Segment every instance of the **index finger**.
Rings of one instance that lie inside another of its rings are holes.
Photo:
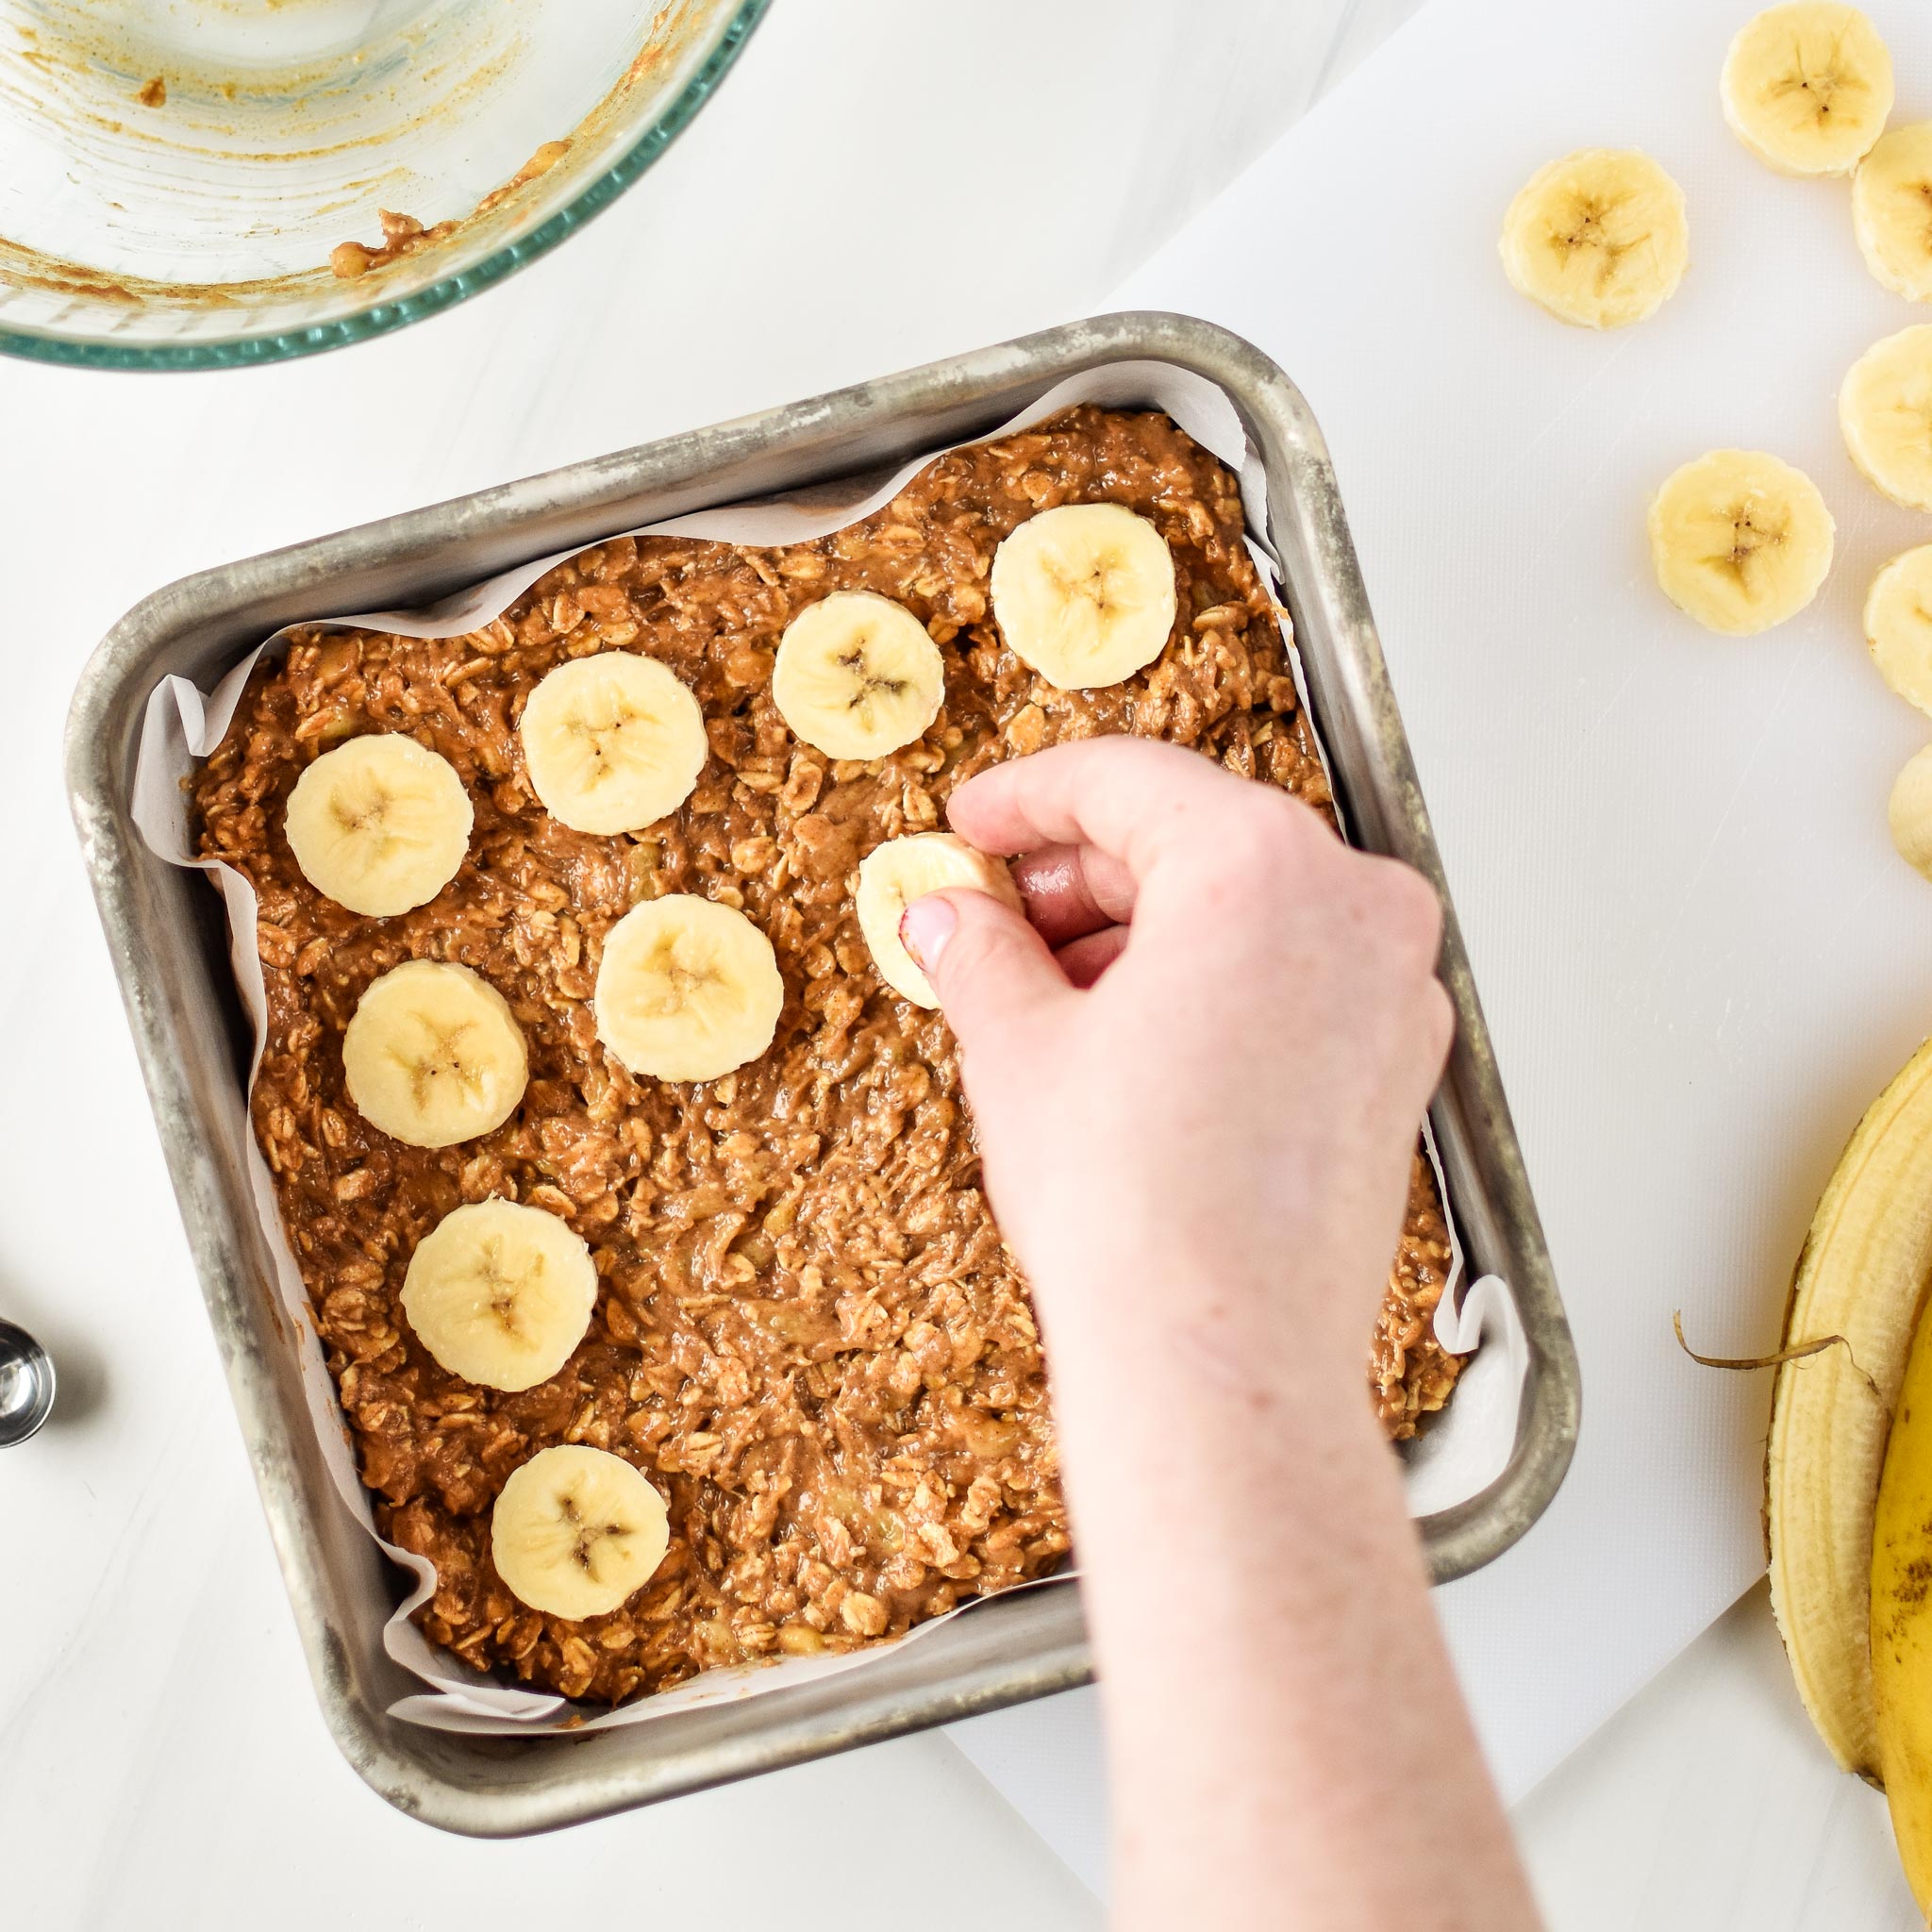
[[[974,775],[951,794],[948,820],[962,838],[983,850],[1009,857],[1049,845],[1091,845],[1123,863],[1136,879],[1144,878],[1162,854],[1192,841],[1249,792],[1250,784],[1200,755],[1171,743],[1125,736],[1109,736],[1065,743],[994,766]]]

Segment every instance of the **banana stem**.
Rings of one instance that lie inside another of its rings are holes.
[[[1885,1401],[1874,1379],[1858,1363],[1845,1336],[1832,1334],[1788,1346],[1774,1354],[1751,1357],[1722,1357],[1704,1355],[1690,1348],[1684,1335],[1681,1310],[1674,1310],[1673,1323],[1676,1340],[1683,1352],[1701,1366],[1728,1371],[1749,1371],[1779,1366],[1785,1363],[1815,1356],[1836,1345],[1844,1348],[1849,1364],[1883,1407]]]

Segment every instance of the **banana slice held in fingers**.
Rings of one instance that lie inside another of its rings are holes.
[[[586,1334],[597,1296],[597,1275],[588,1244],[558,1217],[535,1207],[495,1198],[452,1209],[418,1244],[408,1266],[402,1296],[403,1310],[424,1345],[441,1367],[467,1381],[513,1393],[551,1378],[561,1369]]]
[[[993,613],[1006,642],[1020,658],[1058,690],[1101,689],[1123,681],[1157,659],[1172,636],[1177,607],[1174,567],[1168,544],[1152,523],[1116,503],[1060,506],[1034,515],[1003,540],[994,556],[990,583]]]
[[[448,761],[404,734],[374,734],[354,738],[319,757],[303,771],[290,795],[285,813],[285,832],[300,871],[315,889],[349,910],[372,917],[391,917],[430,901],[454,878],[467,852],[474,821],[473,807],[460,778]]]
[[[365,1119],[381,1131],[408,1145],[429,1148],[448,1146],[491,1132],[513,1113],[527,1084],[528,1061],[524,1036],[507,1002],[496,990],[465,966],[417,959],[401,964],[366,988],[343,1035],[342,1058],[349,1097]]]
[[[1932,122],[1901,126],[1882,136],[1858,166],[1852,189],[1853,229],[1865,261],[1879,283],[1913,302],[1932,300]]]
[[[593,999],[599,1037],[617,1059],[635,1074],[670,1081],[702,1081],[719,1077],[760,1057],[770,1047],[784,1003],[784,986],[770,940],[743,913],[694,894],[671,894],[638,905],[612,927],[605,941]]]
[[[831,758],[865,760],[883,757],[919,739],[932,725],[944,697],[944,673],[940,650],[919,620],[903,606],[871,591],[836,591],[803,610],[788,625],[774,659],[771,696],[787,724],[799,739]]]
[[[1883,495],[1907,508],[1932,511],[1932,325],[1918,325],[1880,341],[1854,364],[1841,385],[1839,400],[1840,425],[1853,462]]]
[[[1745,148],[1770,167],[1792,175],[1833,175],[1850,172],[1879,138],[1893,102],[1893,75],[1889,50],[1869,19],[1855,7],[1820,0],[1795,0],[1762,11],[1740,29],[1730,45],[1721,77],[1721,99],[1726,121]]]
[[[892,839],[874,848],[860,863],[856,898],[857,916],[881,978],[898,994],[923,1008],[935,1008],[941,1004],[928,979],[904,945],[898,927],[907,907],[914,900],[937,891],[961,889],[986,892],[1019,909],[1023,901],[1005,863],[949,833],[924,833]]]
[[[1634,150],[1585,149],[1546,164],[1518,193],[1506,214],[1500,246],[1506,275],[1516,289],[1562,321],[1595,329],[1622,327],[1648,318],[1677,289],[1688,262],[1688,226],[1683,193],[1672,177],[1650,157]]]
[[[689,798],[709,753],[701,708],[691,691],[668,667],[651,658],[615,649],[563,663],[546,675],[526,701],[519,728],[532,788],[551,815],[574,830],[600,836],[638,830],[669,815]]]
[[[567,1620],[579,1620],[613,1612],[646,1583],[661,1563],[669,1548],[668,1509],[663,1496],[639,1470],[616,1455],[586,1445],[561,1444],[545,1448],[512,1472],[496,1499],[491,1517],[491,1555],[499,1574],[511,1592],[530,1608]]]
[[[1666,479],[1650,505],[1647,528],[1658,584],[1674,604],[1709,629],[1731,635],[1754,634],[1792,616],[1811,601],[1830,569],[1836,526],[1819,491],[1800,471],[1763,452],[1718,449],[1685,464]]]
[[[1892,690],[1921,709],[1932,714],[1932,543],[1910,549],[1888,562],[1875,576],[1864,606],[1863,627],[1874,663]]]

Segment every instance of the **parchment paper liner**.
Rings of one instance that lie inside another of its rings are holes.
[[[976,1607],[972,1601],[895,1641],[850,1653],[717,1669],[615,1709],[573,1704],[557,1694],[514,1687],[480,1673],[431,1644],[408,1618],[434,1591],[433,1566],[379,1538],[302,1280],[284,1233],[269,1176],[239,1091],[234,1097],[263,1231],[276,1261],[278,1290],[303,1341],[303,1381],[311,1415],[343,1506],[416,1584],[385,1625],[384,1645],[394,1659],[432,1688],[391,1705],[391,1714],[443,1729],[521,1735],[640,1724],[701,1706],[755,1696],[867,1665]],[[1443,1347],[1468,1357],[1450,1403],[1408,1449],[1406,1477],[1412,1514],[1424,1515],[1474,1496],[1504,1471],[1513,1445],[1528,1347],[1511,1293],[1499,1276],[1484,1276],[1457,1294],[1464,1259],[1451,1214],[1452,1275],[1434,1320]],[[262,1051],[266,1002],[255,939],[257,898],[239,872],[194,857],[184,778],[221,742],[256,661],[284,646],[291,625],[270,637],[206,694],[181,676],[165,677],[151,694],[137,764],[133,817],[146,842],[164,860],[210,874],[226,902],[234,974],[255,1026],[251,1084]],[[1203,377],[1160,363],[1120,361],[1067,380],[980,441],[1024,429],[1075,404],[1161,409],[1239,475],[1255,560],[1279,600],[1279,566],[1266,541],[1265,474],[1226,395]],[[688,514],[629,534],[689,535],[761,547],[795,543],[828,534],[878,509],[943,449],[934,449],[857,500],[836,484],[761,502]],[[460,635],[488,624],[571,551],[536,560],[421,609],[325,620],[328,625],[426,638]],[[1431,1133],[1424,1133],[1447,1213],[1448,1195]],[[1299,650],[1291,649],[1292,670],[1307,708]],[[1071,1574],[1065,1570],[1018,1588],[1037,1588]]]

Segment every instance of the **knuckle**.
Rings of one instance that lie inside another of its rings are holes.
[[[1439,980],[1432,977],[1425,984],[1423,1005],[1423,1021],[1425,1049],[1432,1060],[1439,1064],[1444,1059],[1455,1038],[1456,1019],[1454,1005],[1446,990]]]
[[[1442,931],[1442,909],[1436,889],[1422,874],[1398,861],[1383,859],[1376,861],[1374,916],[1387,940],[1406,955],[1432,965],[1440,949]]]
[[[1312,838],[1322,830],[1319,819],[1301,802],[1270,788],[1252,786],[1243,788],[1250,795],[1235,800],[1212,829],[1208,858],[1214,868],[1235,878],[1277,877],[1300,870],[1307,862]]]

